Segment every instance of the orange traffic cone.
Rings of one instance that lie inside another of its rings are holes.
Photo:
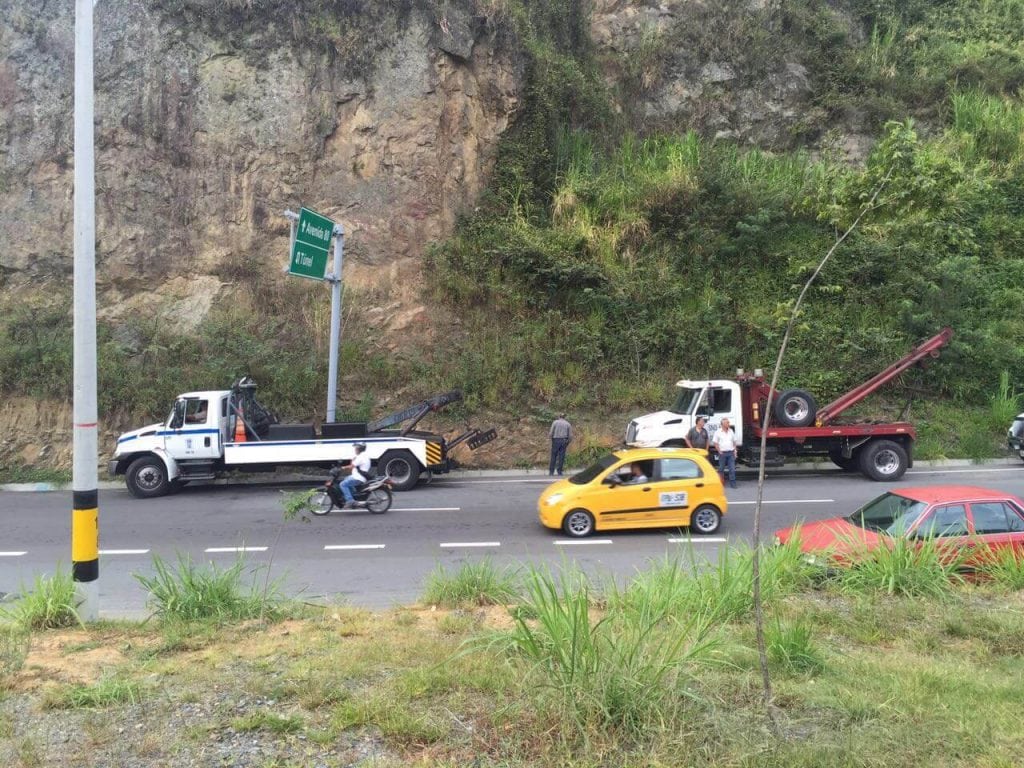
[[[235,431],[234,438],[234,442],[246,442],[246,434],[243,416],[243,412],[240,406],[237,409]]]

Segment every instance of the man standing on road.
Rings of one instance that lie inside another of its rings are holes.
[[[563,468],[567,447],[572,439],[572,426],[566,419],[564,414],[560,414],[552,423],[549,432],[549,436],[551,443],[551,449],[549,467],[549,475],[553,475],[556,471],[559,476],[563,474]]]
[[[718,452],[719,460],[719,472],[724,486],[727,472],[730,488],[737,488],[735,470],[736,451],[740,444],[736,439],[736,435],[727,418],[723,418],[718,429],[712,439],[712,443]]]
[[[708,448],[709,437],[708,432],[705,426],[706,418],[703,416],[697,416],[695,422],[695,426],[691,428],[684,439],[688,448],[704,449],[706,452]]]
[[[355,455],[351,463],[351,473],[341,483],[341,490],[345,500],[344,509],[350,509],[354,507],[355,503],[352,488],[366,482],[371,466],[371,460],[366,454],[366,445],[362,443],[356,443],[354,447]]]

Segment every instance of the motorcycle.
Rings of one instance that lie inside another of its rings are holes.
[[[352,489],[355,508],[366,509],[374,514],[383,514],[390,509],[392,502],[392,490],[390,477],[384,475],[379,477],[373,477]],[[346,502],[341,489],[343,467],[339,465],[332,469],[323,489],[316,492],[310,499],[309,508],[311,513],[318,516],[325,516],[335,507],[342,508]]]

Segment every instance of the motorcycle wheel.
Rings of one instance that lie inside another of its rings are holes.
[[[308,505],[309,510],[313,515],[322,516],[327,515],[334,506],[333,501],[328,492],[324,491],[317,491],[310,499]]]
[[[392,496],[391,491],[385,488],[379,488],[369,492],[366,502],[367,509],[374,514],[382,514],[388,511],[392,503]]]

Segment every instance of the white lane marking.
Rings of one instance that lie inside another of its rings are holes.
[[[140,555],[149,553],[150,549],[110,549],[112,550],[99,549],[99,555]]]
[[[24,551],[4,551],[0,553],[0,557],[16,557],[25,555],[28,552]]]
[[[386,545],[384,544],[353,544],[351,545],[325,545],[324,550],[332,551],[337,550],[363,550],[384,549]]]
[[[917,475],[950,474],[975,473],[1014,472],[1020,472],[1020,466],[1009,466],[1002,468],[984,468],[946,469],[924,470],[910,470],[906,474]]]
[[[680,538],[676,537],[667,539],[669,543],[720,543],[729,541],[724,537],[702,537],[686,538]]]
[[[243,546],[239,547],[212,547],[204,550],[205,553],[225,553],[248,552],[262,552],[267,551],[268,547],[266,546]]]
[[[461,511],[461,507],[413,507],[411,508],[392,508],[391,511],[414,512],[439,511]]]
[[[834,503],[835,499],[795,499],[793,500],[762,500],[762,504],[801,504],[824,503]],[[754,505],[756,501],[730,501],[728,506],[747,505]]]
[[[608,539],[589,539],[587,540],[556,540],[552,543],[557,546],[580,545],[590,545],[613,544],[612,540]]]
[[[500,542],[444,542],[439,545],[442,548],[456,548],[479,547],[500,547]]]

